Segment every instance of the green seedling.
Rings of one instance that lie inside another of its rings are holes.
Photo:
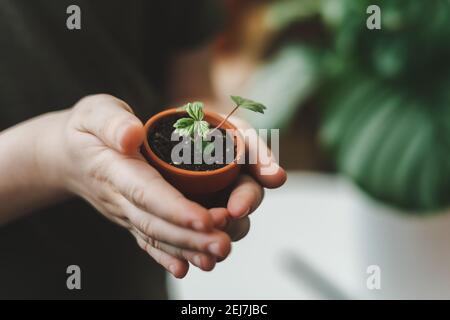
[[[182,136],[186,136],[195,140],[201,138],[203,143],[202,144],[204,153],[208,153],[211,154],[214,150],[214,143],[205,141],[203,141],[208,135],[212,135],[216,130],[220,129],[233,114],[240,108],[246,109],[263,114],[266,107],[262,104],[249,99],[247,99],[237,96],[231,96],[232,101],[236,104],[234,108],[216,127],[211,130],[208,122],[204,120],[204,114],[203,110],[204,104],[201,102],[197,102],[189,103],[182,107],[187,113],[189,117],[185,117],[178,120],[174,123],[175,132]]]

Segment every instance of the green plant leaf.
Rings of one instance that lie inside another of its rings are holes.
[[[203,109],[204,105],[202,102],[194,102],[192,103],[187,103],[189,104],[185,105],[185,109],[188,114],[193,120],[198,121],[202,121],[204,117]]]
[[[267,109],[264,105],[258,102],[248,99],[238,96],[231,96],[231,98],[236,104],[238,106],[245,109],[264,114],[264,110]]]
[[[177,129],[181,129],[186,128],[193,125],[194,121],[192,118],[181,118],[180,120],[179,118],[173,126],[174,127]]]
[[[203,120],[204,116],[203,107],[204,106],[202,102],[194,102],[192,103],[188,103],[182,107],[188,114],[190,118],[181,118],[174,124],[175,132],[181,135],[186,136],[191,136],[192,138],[199,137],[205,138],[209,132],[209,123]]]
[[[209,123],[205,121],[195,121],[194,124],[194,134],[205,139],[209,132]]]
[[[188,137],[192,135],[193,131],[193,126],[190,126],[190,127],[182,129],[177,129],[176,128],[175,133],[177,133],[181,136],[185,136]]]
[[[175,132],[182,136],[191,136],[194,130],[194,123],[195,123],[194,119],[190,118],[182,118],[177,120],[175,124],[173,126],[175,129],[176,127]]]
[[[207,155],[211,155],[214,150],[215,150],[215,146],[214,142],[211,142],[203,141],[203,154]]]
[[[245,103],[246,99],[239,96],[231,96],[231,98],[235,104],[240,106],[241,105]]]

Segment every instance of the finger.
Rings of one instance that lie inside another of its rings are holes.
[[[215,227],[223,230],[226,226],[228,222],[229,213],[227,209],[223,208],[213,208],[209,210],[210,213]]]
[[[248,175],[242,175],[239,179],[234,190],[232,192],[229,199],[228,203],[227,208],[231,216],[235,218],[239,218],[247,215],[254,211],[261,203],[263,199],[264,195],[264,190],[259,183],[256,182],[253,178]]]
[[[132,109],[123,101],[112,96],[101,94],[84,98],[74,107],[77,127],[80,131],[91,133],[99,138],[105,144],[121,153],[128,154],[136,152],[144,140],[145,135],[142,122],[132,113]]]
[[[264,140],[258,137],[257,142],[250,142],[246,145],[248,154],[252,160],[252,157],[257,160],[255,164],[249,164],[249,170],[258,182],[263,186],[270,189],[277,188],[283,185],[286,181],[287,177],[286,173],[283,168],[280,167],[275,157],[264,141]]]
[[[160,243],[160,250],[161,250],[171,255],[181,259],[185,259],[197,267],[204,271],[212,271],[216,264],[216,258],[210,255],[205,254],[175,247],[164,243]]]
[[[230,221],[225,231],[229,234],[230,238],[235,242],[240,240],[245,237],[248,233],[250,229],[250,220],[247,216],[238,220],[234,220]]]
[[[131,231],[135,237],[139,246],[151,256],[155,261],[161,265],[174,276],[180,279],[185,277],[189,269],[189,263],[185,260],[180,259],[172,256],[162,251],[151,246],[141,238],[138,234],[133,231]]]
[[[171,223],[184,227],[200,231],[207,231],[211,230],[213,226],[213,222],[208,210],[196,203],[185,198],[182,194],[166,181],[162,177],[157,171],[146,163],[143,159],[128,158],[123,161],[117,161],[110,166],[111,173],[108,178],[118,191],[129,201],[146,212],[150,212],[155,215]]]
[[[198,252],[193,251],[180,248],[152,239],[148,237],[137,229],[135,229],[138,235],[149,245],[157,249],[165,252],[174,257],[178,258],[182,260],[186,260],[190,262],[197,267],[205,271],[211,271],[215,266],[216,262],[216,258],[212,256]]]
[[[180,248],[212,255],[219,257],[226,257],[230,253],[231,247],[231,239],[225,232],[217,230],[213,230],[207,233],[199,232],[189,229],[180,227],[141,210],[129,204],[125,210],[129,216],[130,223],[149,238]],[[126,203],[121,205],[126,208]]]
[[[284,184],[287,178],[286,173],[278,164],[277,160],[265,142],[249,124],[245,121],[236,117],[231,117],[231,122],[238,128],[243,131],[248,139],[245,139],[246,145],[246,151],[249,156],[249,159],[253,159],[257,163],[252,163],[248,165],[250,171],[257,181],[263,186],[267,188],[277,188]]]

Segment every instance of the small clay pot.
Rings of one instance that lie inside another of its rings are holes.
[[[244,156],[245,148],[244,142],[236,127],[227,121],[221,128],[226,130],[233,129],[236,149],[236,155],[235,160],[224,167],[215,170],[207,171],[192,171],[178,168],[166,162],[158,157],[152,150],[148,141],[148,135],[150,130],[157,122],[166,117],[178,114],[186,114],[186,112],[176,108],[172,108],[159,113],[150,118],[145,125],[145,129],[146,137],[143,150],[144,155],[151,165],[159,171],[165,179],[185,195],[201,196],[215,193],[224,189],[235,181],[241,169],[241,165],[236,162]],[[205,115],[204,120],[208,121],[212,127],[216,126],[224,119],[219,114],[204,110]]]

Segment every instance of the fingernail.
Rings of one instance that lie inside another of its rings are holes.
[[[203,222],[201,221],[194,221],[192,224],[192,226],[195,230],[200,231],[201,231],[205,230],[205,226]]]
[[[193,258],[193,261],[194,263],[197,267],[201,267],[201,257],[199,255],[195,255]]]
[[[245,212],[245,213],[241,215],[241,217],[245,217],[246,216],[250,213],[251,209],[250,206]]]
[[[174,265],[170,265],[169,268],[169,270],[174,276],[176,272],[176,266]]]
[[[222,223],[218,226],[220,229],[223,229],[227,227],[228,223],[228,218],[225,218]]]
[[[215,242],[216,243],[211,243],[208,247],[209,252],[214,255],[219,256],[223,255],[222,254],[221,252],[219,243]]]
[[[241,212],[243,211],[244,213],[235,214],[235,216],[234,214],[235,218],[241,218],[247,216],[250,212],[251,208],[250,207],[248,208],[244,211],[245,210],[238,209],[240,210],[236,210],[237,212]]]

